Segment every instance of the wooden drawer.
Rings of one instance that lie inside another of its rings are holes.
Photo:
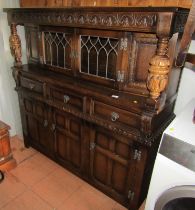
[[[20,80],[21,87],[23,87],[38,93],[41,93],[42,95],[43,91],[43,83],[39,82],[38,81],[23,77],[21,77]]]
[[[67,107],[75,109],[78,111],[83,111],[83,105],[84,97],[76,93],[71,90],[67,89],[63,89],[51,88],[50,95],[53,102],[62,105],[63,107]]]
[[[141,119],[140,115],[134,113],[112,106],[108,105],[98,101],[93,101],[93,106],[92,115],[96,116],[96,117],[104,119],[114,123],[121,124],[122,126],[127,125],[125,126],[129,126],[140,129],[141,124]]]

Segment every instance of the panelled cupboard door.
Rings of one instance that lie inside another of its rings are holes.
[[[51,120],[51,116],[52,112],[51,113],[51,108],[44,104],[39,102],[40,103],[35,103],[35,115],[38,116],[39,116],[38,121],[38,126],[39,142],[41,149],[50,156],[53,157],[54,153],[54,133],[55,127]]]
[[[89,80],[98,83],[114,87],[114,84],[116,81],[121,82],[125,81],[128,65],[128,51],[127,53],[128,38],[126,33],[117,31],[112,31],[84,29],[78,29],[76,32],[76,37],[77,43],[76,41],[75,55],[76,53],[75,60],[75,69],[78,75],[83,79]]]
[[[47,105],[41,102],[36,101],[32,99],[27,98],[23,98],[23,102],[24,106],[27,131],[27,136],[29,144],[39,149],[48,155],[52,157],[53,157],[54,146],[53,129],[54,129],[50,121],[50,118],[51,112]]]
[[[90,172],[91,178],[95,185],[99,188],[103,190],[119,201],[128,206],[128,194],[131,189],[132,185],[131,180],[134,175],[135,170],[135,166],[133,158],[133,143],[128,139],[111,133],[102,128],[95,126],[93,132],[91,132],[90,146]]]
[[[34,101],[33,99],[25,98],[21,98],[22,103],[20,102],[24,111],[25,130],[25,140],[27,143],[27,145],[39,145],[38,125],[38,122],[35,116],[34,115]]]
[[[82,124],[80,119],[73,116],[67,113],[59,111],[60,110],[55,110],[55,111],[54,115],[56,128],[55,129],[55,155],[56,157],[64,166],[69,168],[76,172],[82,171],[81,170],[83,162],[82,149]]]

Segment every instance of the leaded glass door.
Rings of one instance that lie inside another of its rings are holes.
[[[72,74],[72,70],[74,70],[74,56],[73,58],[72,53],[74,50],[74,29],[70,28],[55,27],[42,27],[41,30],[42,46],[43,60],[43,64],[53,70],[59,71],[66,74]]]
[[[78,40],[77,52],[78,50],[77,61],[77,71],[80,77],[89,80],[109,85],[113,85],[119,79],[118,77],[119,75],[121,80],[123,83],[125,79],[126,67],[123,68],[122,64],[124,56],[123,50],[123,46],[125,38],[122,38],[126,35],[124,33],[115,31],[90,30],[85,29],[80,29],[77,33]],[[126,49],[128,44],[128,40],[126,38]]]

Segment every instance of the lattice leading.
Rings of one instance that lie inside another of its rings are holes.
[[[115,79],[116,77],[116,64],[118,53],[119,40],[115,38],[111,38],[95,36],[82,36],[80,37],[81,43],[81,72],[109,79]]]
[[[60,67],[70,70],[71,68],[71,59],[70,55],[72,50],[71,48],[71,44],[72,40],[70,34],[63,33],[59,32],[43,32],[44,40],[44,48],[45,46],[44,55],[44,63],[48,65]]]

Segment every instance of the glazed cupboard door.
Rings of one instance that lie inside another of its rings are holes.
[[[40,57],[42,57],[42,62],[47,68],[48,69],[66,74],[67,75],[73,75],[74,65],[74,53],[73,55],[74,49],[74,40],[75,38],[74,33],[74,29],[72,28],[60,27],[55,27],[43,26],[39,28],[40,32]]]
[[[50,117],[51,115],[51,111],[49,107],[45,104],[41,102],[39,102],[33,99],[27,98],[23,98],[23,103],[25,114],[25,136],[27,143],[27,145],[33,146],[47,155],[51,157],[53,157],[54,151],[54,137],[53,133],[54,129],[51,123]]]
[[[76,52],[75,63],[75,69],[79,77],[93,82],[113,87],[116,87],[115,82],[121,83],[125,82],[128,65],[128,51],[127,53],[128,38],[127,33],[118,31],[110,31],[90,29],[76,29],[76,38],[77,42],[75,48]],[[99,20],[94,19],[95,22]]]
[[[60,163],[74,172],[78,172],[81,173],[82,169],[84,155],[82,153],[83,148],[82,147],[82,134],[83,136],[82,129],[82,123],[80,119],[73,116],[65,112],[60,111],[55,109],[54,113],[55,131],[55,155],[57,159]]]
[[[93,182],[97,187],[111,195],[111,196],[127,206],[129,201],[129,196],[132,190],[133,183],[132,182],[135,171],[135,161],[133,157],[134,152],[133,147],[133,143],[128,139],[124,137],[113,134],[101,127],[96,126],[92,133],[91,131],[90,148],[90,172],[91,178]]]

